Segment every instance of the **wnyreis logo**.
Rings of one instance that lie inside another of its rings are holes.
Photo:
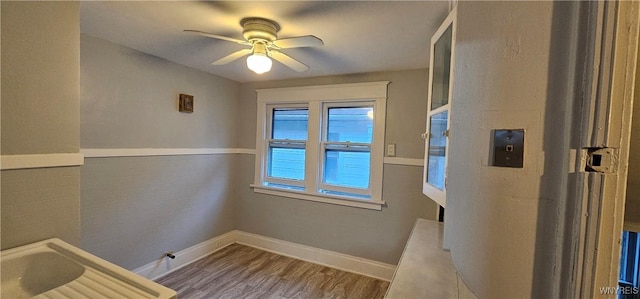
[[[640,288],[636,287],[627,286],[625,287],[618,286],[614,287],[600,287],[600,294],[603,295],[636,295],[640,294]]]

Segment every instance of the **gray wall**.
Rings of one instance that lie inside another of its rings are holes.
[[[572,111],[572,62],[576,61],[574,42],[576,25],[574,3],[532,2],[458,2],[456,61],[454,72],[449,167],[449,178],[445,227],[447,241],[459,275],[479,298],[558,298],[560,264],[558,262],[565,216],[563,212],[571,197],[567,195],[568,158]],[[493,129],[526,129],[524,169],[489,167],[491,133]]]
[[[199,71],[91,36],[82,33],[81,40],[81,148],[222,148],[233,147],[236,143],[236,135],[234,130],[239,84],[233,81]],[[178,113],[178,97],[181,93],[194,95],[194,113]]]
[[[1,34],[2,44],[1,55],[2,89],[1,136],[1,155],[12,155],[64,153],[79,153],[79,106],[78,93],[79,71],[79,10],[77,2],[15,2],[1,1]],[[8,248],[56,236],[75,245],[79,244],[80,232],[79,192],[80,184],[79,167],[60,167],[45,169],[7,170],[1,172],[1,239],[2,249]]]
[[[460,275],[480,298],[545,297],[555,276],[553,265],[562,193],[565,156],[544,153],[566,152],[568,101],[561,85],[566,75],[564,52],[556,44],[571,27],[571,16],[556,3],[489,3],[459,2],[456,73],[452,115],[450,182],[447,216],[447,240]],[[73,153],[82,148],[157,148],[184,147],[251,148],[255,147],[255,88],[260,88],[390,80],[386,143],[396,143],[398,157],[422,158],[425,117],[427,70],[420,70],[241,84],[190,69],[89,36],[79,36],[78,4],[66,2],[2,2],[2,147],[2,154]],[[375,211],[256,194],[248,187],[253,178],[254,156],[248,155],[88,158],[81,172],[78,167],[2,171],[2,249],[56,236],[130,269],[157,259],[165,250],[179,250],[236,228],[241,230],[393,264],[397,262],[416,217],[434,218],[436,205],[420,193],[422,167],[385,165],[384,194],[388,207]],[[525,169],[500,169],[487,166],[490,131],[496,128],[526,128]],[[177,93],[195,95],[195,114],[177,113]],[[78,102],[78,85],[82,91]]]
[[[82,247],[90,252],[130,269],[149,263],[168,250],[178,251],[236,228],[249,232],[395,264],[398,260],[416,217],[435,218],[436,205],[421,193],[422,167],[385,165],[384,198],[389,204],[380,212],[255,194],[249,187],[253,180],[254,155],[87,158],[82,169]],[[390,80],[387,120],[387,143],[397,143],[397,157],[422,158],[424,145],[420,135],[424,130],[427,70],[417,70],[275,82],[241,84],[181,66],[91,36],[81,35],[81,144],[85,148],[255,148],[256,88]],[[178,92],[195,95],[195,112],[191,114],[178,113],[176,101]]]
[[[179,156],[87,158],[82,169],[82,248],[126,268],[133,269],[155,260],[168,250],[179,251],[234,229],[234,173],[235,155],[195,155]],[[81,143],[83,148],[234,148],[236,143],[234,126],[239,88],[238,83],[173,63],[87,35],[81,35]],[[194,113],[179,113],[177,101],[180,93],[194,95]]]
[[[383,188],[383,198],[388,204],[381,211],[377,211],[257,194],[248,187],[253,182],[254,168],[254,156],[241,155],[238,162],[239,168],[237,183],[236,227],[240,230],[392,264],[397,264],[416,217],[434,219],[436,214],[436,204],[421,193],[422,167],[386,164],[384,169]],[[412,158],[423,158],[424,141],[419,135],[424,132],[426,117],[426,84],[429,72],[425,69],[415,70],[292,80],[242,84],[241,104],[237,126],[239,130],[239,147],[255,148],[256,112],[256,95],[254,89],[390,80],[387,108],[386,143],[397,143],[397,157]]]
[[[205,241],[234,229],[234,213],[232,171],[235,158],[231,155],[208,155],[204,156],[170,156],[105,158],[87,159],[82,171],[82,245],[83,249],[129,269],[134,269],[162,257],[164,252],[181,250]]]

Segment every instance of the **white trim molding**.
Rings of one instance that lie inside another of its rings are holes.
[[[397,157],[385,157],[384,160],[384,164],[402,165],[409,166],[418,166],[423,167],[424,165],[424,159],[407,158]]]
[[[337,269],[370,277],[387,281],[391,281],[396,268],[396,266],[345,254],[290,242],[241,231],[237,231],[237,238],[235,242],[278,254]]]
[[[277,196],[325,203],[361,208],[381,211],[386,201],[380,201],[334,196],[328,194],[318,195],[310,194],[300,191],[282,189],[253,184],[249,186],[254,189],[254,192],[259,193]]]
[[[0,161],[0,166],[1,170],[7,170],[28,169],[39,168],[62,167],[80,166],[84,164],[84,157],[82,153],[54,153],[52,154],[39,154],[17,155],[2,155]]]
[[[158,156],[192,155],[204,155],[227,154],[248,154],[255,155],[255,149],[239,148],[112,148],[96,149],[84,148],[80,150],[86,158],[92,158],[121,157]]]
[[[387,86],[392,82],[388,81],[377,81],[371,82],[340,84],[320,85],[296,87],[275,88],[265,89],[256,89],[258,96],[257,103],[285,103],[305,101],[325,101],[351,99],[369,99],[382,97],[386,98],[387,94]]]
[[[128,157],[159,156],[190,155],[204,155],[227,154],[237,154],[256,155],[256,150],[252,148],[84,148],[80,150],[84,158]],[[423,159],[396,157],[384,157],[384,164],[388,164],[412,166],[423,166]]]
[[[237,231],[234,230],[195,245],[180,251],[173,253],[176,257],[174,260],[164,256],[150,263],[136,269],[132,270],[132,272],[152,280],[155,280],[192,263],[213,253],[236,242],[237,235]]]
[[[176,259],[170,259],[162,257],[148,264],[131,271],[149,279],[154,280],[166,275],[232,244],[237,243],[257,248],[278,254],[321,265],[353,273],[388,281],[392,279],[396,266],[336,252],[290,242],[241,231],[234,230],[174,253]]]
[[[383,176],[386,105],[389,81],[372,82],[265,89],[257,89],[256,153],[253,191],[293,198],[338,204],[368,208],[381,210],[382,200],[382,186]],[[329,141],[327,129],[328,110],[334,107],[366,107],[372,109],[372,134],[370,142],[359,145],[370,153],[369,181],[365,188],[325,183],[323,178],[325,163],[324,154],[327,150],[326,145]],[[290,109],[293,108],[307,110],[307,135],[303,143],[305,149],[304,156],[304,174],[300,180],[278,178],[270,176],[270,159],[272,146],[270,142],[273,129],[271,119],[277,109]],[[288,188],[272,188],[271,185],[281,185]],[[342,194],[339,196],[327,196],[330,194]],[[302,187],[297,189],[287,187]],[[359,200],[365,198],[369,201]]]

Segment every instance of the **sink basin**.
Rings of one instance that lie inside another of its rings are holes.
[[[47,240],[2,251],[0,257],[0,298],[120,298],[176,298],[176,292],[116,265],[101,259],[58,239]]]
[[[0,298],[29,298],[45,292],[70,282],[81,276],[84,272],[84,268],[61,255],[51,252],[39,252],[18,258],[3,260],[0,267],[1,281]]]

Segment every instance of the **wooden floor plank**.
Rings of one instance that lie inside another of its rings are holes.
[[[281,299],[298,298],[329,298],[334,299],[383,298],[389,283],[384,281],[315,264],[275,254],[240,244],[233,244],[206,257],[165,276],[157,280],[157,282],[176,291],[179,299],[198,298],[277,298]]]

